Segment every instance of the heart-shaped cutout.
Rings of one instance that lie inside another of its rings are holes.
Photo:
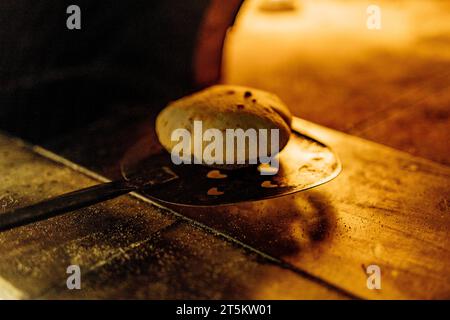
[[[207,173],[207,177],[213,179],[222,179],[227,178],[227,176],[226,174],[222,174],[219,170],[212,170]]]
[[[210,188],[207,193],[209,195],[220,195],[224,194],[224,192],[218,191],[219,190],[215,187],[211,188]]]
[[[257,169],[261,174],[269,175],[273,175],[277,174],[279,169],[275,167],[271,167],[270,164],[266,163],[263,163],[259,165]]]
[[[275,188],[280,186],[276,184],[271,184],[273,183],[269,180],[265,180],[267,181],[264,181],[261,183],[261,187],[266,188]]]

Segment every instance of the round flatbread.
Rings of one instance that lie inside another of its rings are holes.
[[[225,163],[227,168],[235,168],[243,165],[238,162],[240,154],[245,160],[245,164],[250,164],[254,160],[252,155],[255,147],[252,133],[256,133],[256,141],[258,153],[260,149],[265,147],[269,156],[273,156],[287,144],[291,133],[290,128],[292,117],[290,111],[276,95],[264,91],[246,87],[229,85],[216,85],[170,103],[166,108],[161,111],[156,120],[156,132],[159,140],[166,150],[171,152],[180,147],[180,139],[174,132],[179,128],[191,134],[190,155],[197,159],[202,157],[202,163],[209,165],[220,167]],[[218,154],[216,149],[212,154],[215,160],[222,158],[222,164],[219,160],[214,163],[203,154],[198,154],[199,148],[195,149],[194,138],[198,142],[199,137],[195,135],[200,123],[203,134],[209,129],[214,129],[211,134],[204,136],[201,145],[202,152],[211,151],[211,145],[212,141],[223,144],[223,154]],[[241,133],[248,133],[245,145],[236,143],[227,144],[229,130],[235,130],[242,129]],[[278,148],[272,148],[272,135],[276,132],[271,129],[278,129]],[[262,139],[260,128],[267,133],[267,139]],[[222,140],[216,136],[220,133],[224,136]],[[230,164],[230,159],[235,161]]]

